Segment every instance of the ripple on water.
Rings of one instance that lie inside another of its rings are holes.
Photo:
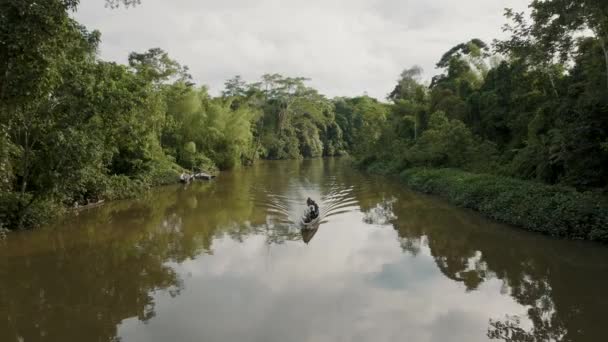
[[[321,217],[321,223],[326,223],[333,217],[353,212],[360,211],[359,202],[357,199],[356,193],[363,190],[357,186],[347,185],[336,180],[335,177],[330,177],[327,181],[321,184],[314,184],[306,180],[294,181],[290,182],[285,191],[278,193],[270,189],[264,188],[256,188],[252,189],[252,198],[258,208],[265,211],[268,215],[270,220],[275,224],[295,227],[300,225],[302,216],[306,208],[306,199],[309,197],[315,200],[319,206]],[[359,185],[364,188],[369,184],[364,183]]]
[[[330,181],[320,186],[316,186],[308,182],[291,182],[284,193],[276,193],[268,189],[254,189],[252,198],[255,202],[257,207],[265,211],[271,218],[274,223],[296,226],[300,224],[302,215],[306,209],[306,199],[310,197],[316,201],[320,209],[321,223],[328,222],[329,218],[343,214],[360,210],[355,194],[356,190],[354,186],[347,186],[330,179]]]

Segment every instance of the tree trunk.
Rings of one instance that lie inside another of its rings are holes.
[[[549,77],[550,82],[554,93],[557,99],[559,96],[555,83],[554,77],[552,73],[549,69],[550,68],[545,68],[545,71]]]
[[[278,114],[278,119],[277,126],[279,134],[283,130],[286,108],[285,110],[281,109]]]
[[[19,208],[18,212],[18,216],[17,229],[21,230],[26,227],[24,227],[24,226],[26,215],[25,215],[27,211],[37,198],[37,195],[33,195],[32,197],[26,205]]]

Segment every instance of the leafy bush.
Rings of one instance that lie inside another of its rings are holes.
[[[467,128],[463,122],[455,119],[451,120],[442,112],[436,112],[431,117],[429,127],[422,135],[411,150],[407,154],[407,158],[413,165],[461,167],[467,163],[471,158],[471,154],[474,142],[474,138],[469,128]]]
[[[477,174],[451,169],[424,169],[418,168],[404,171],[401,175],[403,181],[413,189],[427,193],[436,194],[446,198],[454,204],[476,210],[493,219],[525,228],[529,230],[560,237],[608,242],[608,201],[602,196],[592,193],[584,193],[568,187],[545,185],[538,183],[491,175]]]
[[[374,174],[385,175],[394,175],[400,173],[398,172],[404,168],[402,162],[395,160],[379,160],[377,159],[372,161],[368,161],[368,165],[364,166],[360,164],[358,165],[361,169],[362,166],[366,171]]]
[[[264,158],[272,160],[287,159],[299,159],[302,157],[299,150],[299,142],[295,134],[287,134],[292,132],[286,131],[288,132],[283,132],[277,135],[266,135],[263,139],[263,145],[266,151]]]
[[[141,177],[151,186],[158,186],[163,185],[174,184],[178,181],[183,169],[174,163],[167,161],[157,161],[153,163],[153,164],[149,173]]]
[[[146,180],[138,179],[132,179],[126,176],[122,175],[117,175],[109,177],[107,189],[104,197],[109,200],[114,200],[121,199],[132,198],[136,196],[149,189],[149,185]]]
[[[318,128],[310,121],[304,121],[297,126],[296,132],[299,142],[299,150],[301,155],[306,158],[312,158],[321,157],[323,154],[323,143],[320,138]]]
[[[16,229],[37,227],[54,219],[64,212],[64,208],[56,202],[45,199],[34,199],[31,194],[24,194],[13,192],[0,192],[0,229]]]

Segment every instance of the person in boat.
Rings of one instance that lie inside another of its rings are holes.
[[[316,202],[314,201],[310,198],[308,198],[307,201],[308,210],[307,217],[307,221],[309,222],[315,219],[319,216],[319,208]]]

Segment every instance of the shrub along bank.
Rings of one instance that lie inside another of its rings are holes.
[[[67,198],[58,196],[42,198],[37,198],[32,194],[28,193],[22,194],[15,192],[0,193],[0,236],[3,229],[19,227],[36,227],[52,221],[67,212],[70,205]],[[116,200],[134,198],[156,186],[168,185],[177,183],[180,175],[184,170],[178,165],[168,162],[156,163],[153,170],[132,178],[122,175],[114,175],[97,179],[87,188],[95,196],[86,198],[96,200],[102,199],[109,200]],[[68,199],[86,205],[85,197]]]
[[[455,205],[473,209],[490,218],[537,232],[560,237],[608,242],[608,202],[605,197],[594,193],[580,192],[568,187],[547,185],[505,177],[483,174],[476,174],[453,169],[435,169],[416,168],[406,170],[401,173],[401,179],[412,189],[426,193],[438,195],[447,199]]]

